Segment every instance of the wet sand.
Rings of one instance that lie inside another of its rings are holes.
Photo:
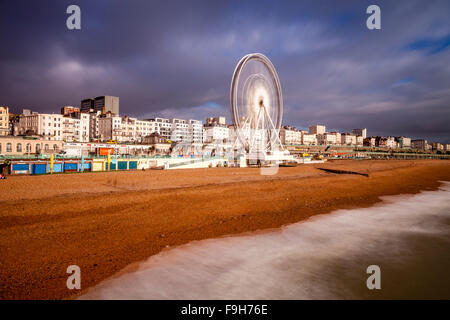
[[[304,165],[292,168],[280,168],[278,174],[273,176],[261,176],[258,168],[244,168],[240,169],[222,168],[162,171],[144,171],[43,176],[25,176],[9,177],[0,184],[0,299],[50,299],[73,298],[88,288],[113,275],[131,263],[144,260],[166,248],[197,240],[278,227],[339,209],[371,206],[383,195],[403,194],[436,189],[440,180],[450,181],[450,161],[409,161],[383,160],[355,161],[345,160],[312,165]],[[66,288],[66,268],[73,263],[81,267],[82,290],[75,292]],[[370,177],[329,173],[316,168],[356,171],[369,174]]]

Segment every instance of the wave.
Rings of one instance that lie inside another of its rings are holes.
[[[427,191],[414,195],[403,195],[383,197],[380,203],[368,208],[341,210],[311,218],[305,221],[289,225],[275,231],[197,241],[160,253],[139,264],[137,270],[117,276],[89,289],[80,299],[379,299],[450,298],[450,279],[448,272],[450,265],[450,183],[444,182],[438,191]],[[365,284],[369,274],[365,271],[369,265],[378,265],[381,270],[381,290],[369,290]]]

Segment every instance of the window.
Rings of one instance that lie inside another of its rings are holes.
[[[50,150],[49,149],[49,145],[47,144],[45,144],[44,149],[46,151]]]
[[[36,144],[35,147],[35,151],[36,153],[40,153],[41,149],[41,148],[40,144]]]
[[[31,152],[31,144],[29,143],[27,143],[26,148],[26,152]]]
[[[22,144],[20,143],[18,143],[16,147],[16,151],[19,153],[20,152],[22,152]]]
[[[0,154],[2,151],[2,144],[0,142]]]
[[[12,152],[12,144],[11,143],[7,143],[6,150],[6,152]]]
[[[53,150],[56,151],[57,151],[58,148],[56,144],[53,145]]]

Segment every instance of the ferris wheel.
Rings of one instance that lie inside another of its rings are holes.
[[[235,128],[237,137],[248,153],[259,152],[269,153],[275,150],[282,146],[279,136],[279,131],[282,123],[283,103],[280,81],[273,65],[269,59],[264,55],[260,53],[254,53],[244,56],[238,63],[234,71],[231,84],[230,95],[230,102],[232,118]]]

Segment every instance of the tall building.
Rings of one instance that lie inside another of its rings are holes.
[[[365,128],[361,129],[354,129],[352,130],[352,134],[358,137],[358,136],[362,136],[364,140],[367,136],[367,129]]]
[[[94,99],[90,98],[82,100],[80,106],[80,111],[85,113],[90,112],[99,112],[103,114],[110,112],[116,115],[119,115],[119,97],[109,96],[99,96]]]
[[[100,111],[103,114],[110,112],[116,115],[119,115],[119,97],[109,96],[99,96],[94,99],[94,112]]]
[[[9,129],[9,108],[6,106],[0,106],[0,136],[4,136],[9,135],[10,130]]]
[[[324,125],[311,125],[309,128],[309,133],[312,134],[324,134],[326,131],[326,126]]]
[[[89,98],[81,101],[80,106],[80,111],[86,113],[93,112],[94,108],[94,99],[90,98]]]

